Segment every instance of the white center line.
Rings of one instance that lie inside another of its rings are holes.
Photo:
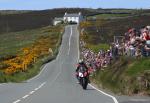
[[[24,95],[26,96],[22,97],[24,99],[28,97],[30,95]]]
[[[14,102],[12,103],[17,103],[21,101],[22,100],[17,99],[19,100],[17,100]]]
[[[79,48],[80,42],[79,43],[79,38],[78,36],[77,44],[78,52],[77,63],[80,57],[80,52]],[[80,36],[79,32],[78,35],[79,37]],[[77,29],[77,28],[76,27],[76,29]]]
[[[52,80],[50,85],[51,85],[57,80],[60,75],[62,71],[62,66],[63,62],[59,65],[60,67],[59,72],[58,73],[54,79]]]
[[[42,83],[39,87],[40,88],[46,84],[46,82]]]
[[[72,25],[71,27],[71,31],[69,39],[69,45],[68,54],[69,56],[70,51],[71,39],[73,33],[72,32]]]
[[[27,95],[23,96],[22,98],[17,100],[14,102],[12,103],[17,103],[21,101],[21,99],[25,99],[34,93],[39,89],[47,83],[46,82],[42,83],[38,88],[36,88]]]
[[[40,88],[36,88],[34,90],[36,91]]]
[[[32,94],[36,91],[32,91],[28,94]]]

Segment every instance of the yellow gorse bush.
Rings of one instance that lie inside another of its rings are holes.
[[[52,40],[50,36],[46,36],[48,37],[42,37],[35,42],[31,47],[22,48],[21,52],[19,54],[18,53],[16,57],[12,59],[6,60],[3,62],[8,66],[6,67],[8,68],[4,69],[4,73],[7,74],[11,74],[21,71],[26,71],[28,67],[29,66],[33,64],[35,61],[36,63],[37,58],[42,57],[40,56],[51,55],[53,54],[49,52],[49,49],[53,50],[50,48],[52,48],[54,43],[56,44],[57,42],[57,40],[53,39]]]

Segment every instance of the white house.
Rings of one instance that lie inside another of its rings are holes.
[[[64,22],[74,22],[78,24],[82,21],[83,21],[83,17],[81,13],[82,12],[77,13],[69,14],[66,12],[63,19],[64,19]]]
[[[54,18],[53,23],[53,25],[56,25],[63,22],[63,18]]]

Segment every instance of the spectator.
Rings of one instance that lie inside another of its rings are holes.
[[[120,45],[119,42],[115,43],[112,43],[110,50],[105,51],[101,50],[100,49],[98,53],[94,53],[92,50],[85,48],[84,48],[86,44],[84,41],[80,41],[81,49],[82,50],[81,54],[83,57],[85,61],[89,68],[90,72],[93,72],[97,70],[98,69],[103,69],[103,67],[107,67],[110,63],[111,64],[112,59],[117,59],[119,55],[125,55],[138,58],[143,56],[144,57],[150,57],[150,26],[146,26],[146,27],[139,29],[141,30],[136,30],[135,28],[129,29],[127,33],[125,33],[125,39]]]

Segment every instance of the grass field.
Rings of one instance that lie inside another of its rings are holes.
[[[49,32],[42,33],[42,31],[46,29],[46,28],[37,28],[39,29],[27,30],[19,32],[15,32],[5,33],[0,35],[0,38],[2,38],[4,39],[1,39],[0,44],[0,57],[4,57],[8,55],[14,55],[23,47],[28,46],[26,45],[31,45],[36,39],[37,38],[43,35],[47,35]],[[50,27],[47,27],[47,30],[49,28],[50,30]]]
[[[16,53],[20,51],[20,49],[27,46],[32,44],[38,37],[46,35],[51,35],[55,33],[56,34],[57,34],[60,32],[58,31],[59,32],[55,31],[54,32],[50,30],[53,28],[50,26],[46,26],[48,27],[39,28],[31,30],[27,30],[18,32],[14,32],[6,33],[0,35],[0,38],[2,38],[0,42],[0,57],[6,57],[8,55],[16,55]]]
[[[35,29],[31,30],[27,30],[18,32],[6,33],[0,35],[1,38],[5,38],[0,41],[0,57],[1,55],[0,62],[0,82],[20,82],[28,79],[34,76],[39,72],[41,67],[43,64],[48,62],[55,58],[58,52],[60,43],[61,45],[61,39],[64,25],[61,25],[57,26],[49,26]],[[22,49],[25,48],[29,48],[37,45],[42,46],[39,50],[43,47],[48,48],[48,47],[51,48],[53,51],[53,55],[49,55],[49,57],[46,53],[45,55],[41,54],[36,61],[28,66],[26,71],[22,71],[10,74],[10,75],[4,73],[5,69],[7,66],[6,64],[5,66],[3,61],[5,61],[14,58],[14,60],[16,56],[22,55]],[[43,44],[40,42],[45,42],[49,44]],[[47,47],[45,47],[46,45]],[[44,41],[41,41],[42,40]],[[49,41],[46,41],[47,40]],[[39,43],[41,44],[38,44]]]
[[[95,19],[115,19],[129,17],[141,15],[149,15],[150,14],[150,10],[148,9],[98,9],[95,11],[100,12],[94,15],[93,15],[90,16],[90,15],[86,18],[90,20],[97,18]]]
[[[116,18],[117,19],[119,17],[127,17],[131,15],[132,14],[100,14],[93,16],[89,16],[88,19],[96,18],[97,19],[111,19],[114,18],[112,19]]]

